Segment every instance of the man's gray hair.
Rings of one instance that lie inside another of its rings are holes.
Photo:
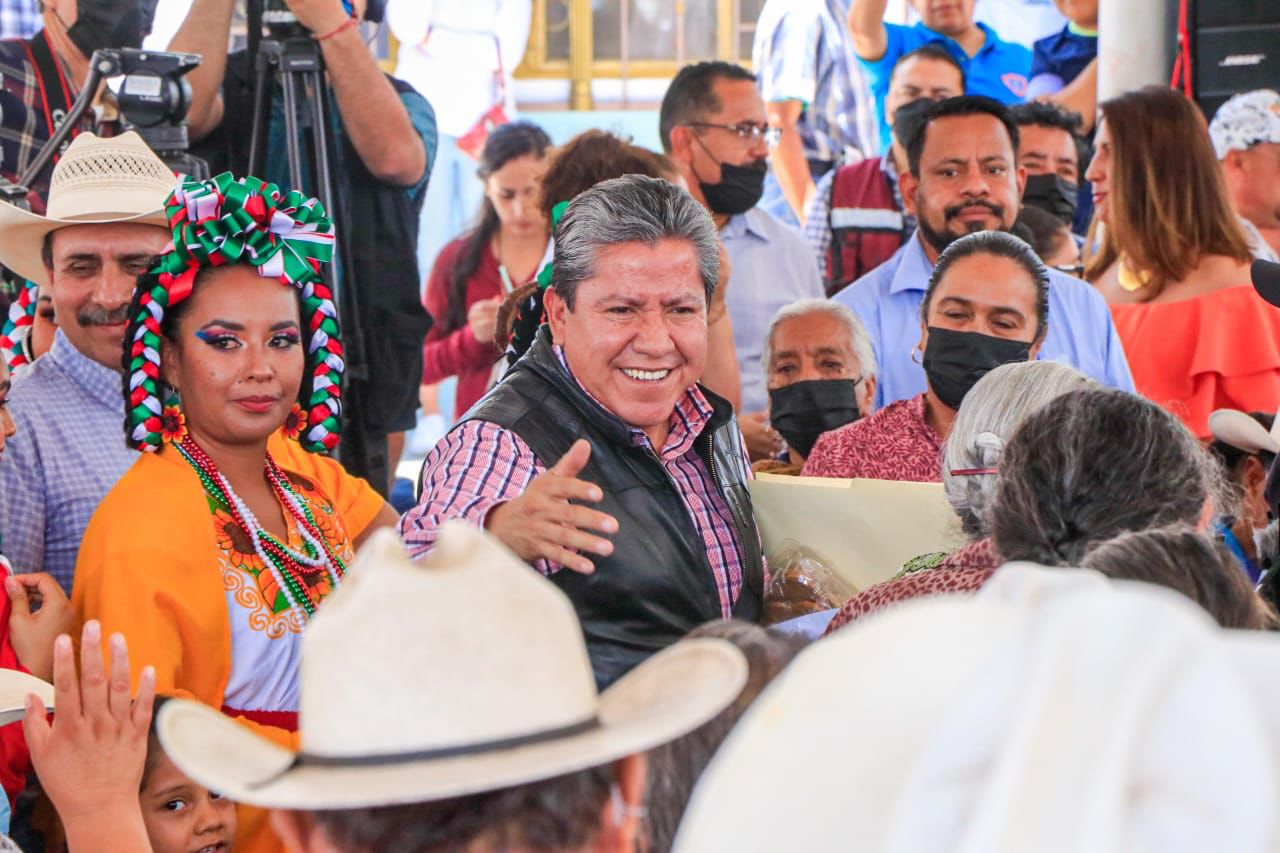
[[[699,271],[709,303],[717,283],[720,268],[717,230],[709,213],[683,189],[664,180],[637,175],[628,175],[604,181],[578,195],[569,205],[556,230],[552,286],[570,310],[574,310],[578,284],[594,276],[599,252],[612,246],[641,242],[651,248],[664,239],[682,239],[692,243],[697,254]]]
[[[874,349],[868,332],[854,312],[845,305],[831,300],[815,298],[805,298],[790,303],[781,308],[773,318],[766,333],[761,361],[764,372],[768,373],[773,352],[773,337],[778,326],[784,321],[819,313],[832,316],[844,323],[847,328],[853,352],[859,361],[862,378],[877,377],[878,371]]]
[[[1071,366],[1051,361],[1028,361],[1002,365],[985,374],[965,396],[943,451],[942,479],[948,500],[960,519],[965,533],[975,539],[987,536],[990,531],[988,511],[996,490],[998,475],[986,474],[952,475],[952,470],[998,468],[1004,446],[1025,418],[1058,397],[1069,392],[1096,387],[1096,383]]]

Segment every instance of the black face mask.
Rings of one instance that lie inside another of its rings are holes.
[[[1073,223],[1078,201],[1078,185],[1063,178],[1055,173],[1028,176],[1022,198],[1022,204],[1036,207],[1053,215],[1070,227]]]
[[[140,48],[145,30],[149,30],[150,24],[139,0],[80,0],[77,9],[77,19],[68,29],[68,36],[87,59],[98,49],[105,48]],[[153,13],[154,4],[146,4]]]
[[[826,379],[796,382],[770,391],[770,424],[786,441],[789,447],[806,457],[821,434],[857,420],[862,416],[859,408],[857,389],[860,380],[844,379]]]
[[[909,145],[912,138],[925,123],[924,114],[936,102],[928,97],[922,97],[901,106],[895,111],[892,124],[893,135],[900,144],[905,147]]]
[[[721,162],[714,157],[701,140],[694,137],[709,157],[719,165],[722,174],[719,183],[712,184],[699,180],[699,186],[707,205],[712,212],[731,216],[745,212],[756,206],[763,194],[764,182],[767,171],[767,161],[761,160],[746,166],[738,166]]]
[[[928,339],[923,358],[923,365],[930,387],[941,402],[953,409],[959,409],[964,398],[976,382],[989,371],[1003,364],[1029,360],[1031,344],[972,332],[962,332],[929,326]]]

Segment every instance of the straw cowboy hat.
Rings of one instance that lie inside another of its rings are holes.
[[[79,134],[62,155],[52,173],[45,216],[40,216],[13,205],[0,203],[0,262],[22,276],[41,285],[48,285],[48,278],[42,257],[43,238],[50,232],[71,225],[120,223],[135,223],[169,227],[164,208],[165,200],[179,182],[172,170],[150,149],[136,132],[131,131],[115,137],[101,138],[89,132]]]
[[[1280,455],[1280,419],[1276,420],[1272,428],[1268,430],[1251,416],[1241,411],[1229,409],[1218,409],[1210,415],[1208,423],[1211,432],[1215,438],[1237,449],[1253,454],[1264,452]]]
[[[410,561],[394,533],[380,530],[365,547],[342,585],[321,608],[303,634],[300,673],[300,753],[264,739],[211,707],[184,700],[169,701],[158,715],[158,733],[168,757],[194,780],[237,801],[270,808],[313,810],[358,808],[438,800],[525,784],[612,762],[677,738],[709,720],[739,694],[747,675],[746,661],[736,648],[721,640],[684,640],[651,658],[598,695],[580,626],[568,597],[489,536],[460,522],[449,522],[431,553],[417,563]]]
[[[1280,834],[1280,812],[1260,805],[1280,798],[1280,638],[1268,632],[1222,631],[1201,608],[1169,589],[1131,581],[1113,581],[1085,569],[1047,569],[1027,563],[1006,564],[974,597],[940,595],[904,603],[858,622],[803,651],[747,712],[702,774],[672,849],[683,851],[938,851],[1274,851]]]

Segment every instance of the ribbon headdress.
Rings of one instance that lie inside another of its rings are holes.
[[[294,190],[285,195],[276,186],[252,177],[237,179],[227,172],[205,181],[186,179],[165,202],[173,239],[152,270],[140,280],[134,297],[125,353],[126,439],[130,446],[151,452],[162,444],[162,407],[159,351],[164,312],[190,296],[197,273],[203,268],[239,263],[254,266],[261,275],[300,289],[310,388],[304,386],[299,396],[303,425],[297,438],[309,450],[320,453],[336,446],[341,428],[341,377],[345,365],[336,309],[331,293],[320,274],[321,264],[332,259],[333,227],[321,203]]]
[[[30,362],[27,356],[27,339],[31,332],[34,322],[37,305],[37,286],[32,282],[23,280],[10,304],[7,317],[0,335],[0,352],[6,360],[11,371]]]

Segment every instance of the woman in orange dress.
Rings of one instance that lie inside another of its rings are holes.
[[[319,204],[297,193],[282,194],[273,185],[223,174],[209,181],[185,181],[166,204],[175,241],[135,289],[125,353],[126,440],[144,452],[99,505],[81,542],[73,601],[79,620],[98,619],[104,635],[120,631],[128,641],[136,679],[143,664],[155,667],[157,692],[201,700],[286,745],[297,737],[299,638],[310,617],[343,578],[361,536],[397,518],[372,488],[321,454],[339,439],[343,356],[333,301],[318,271],[331,254],[332,228]],[[241,812],[236,850],[278,850],[260,811]]]
[[[1192,102],[1174,90],[1151,86],[1102,103],[1095,154],[1085,176],[1092,182],[1096,214],[1087,245],[1093,246],[1084,274],[1107,298],[1139,393],[1168,408],[1199,437],[1209,439],[1208,417],[1216,408],[1273,411],[1280,405],[1280,311],[1258,298],[1249,281],[1249,245],[1222,178],[1203,117]]]

